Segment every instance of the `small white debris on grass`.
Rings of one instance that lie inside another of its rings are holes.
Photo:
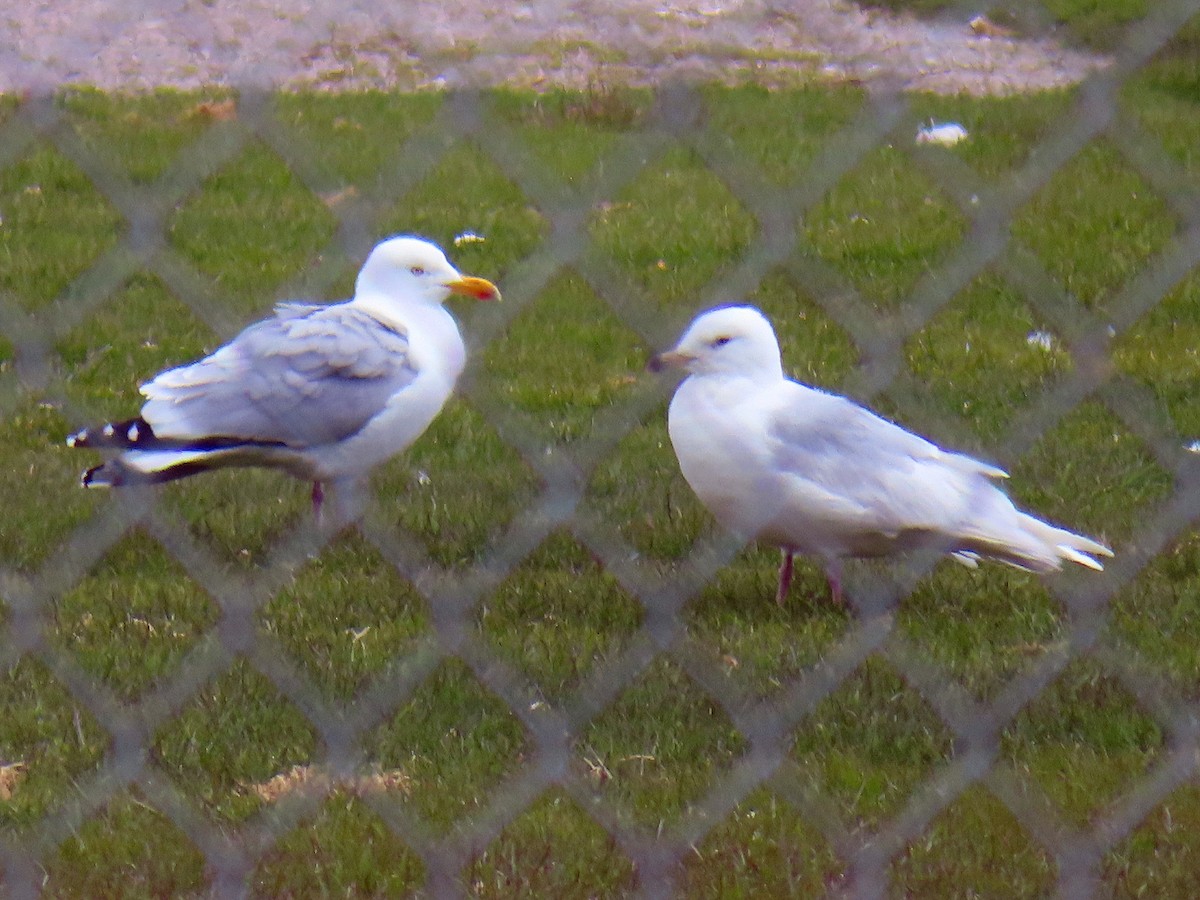
[[[1040,330],[1036,330],[1029,333],[1026,338],[1027,345],[1035,346],[1047,351],[1054,349],[1055,341],[1054,335],[1049,332]]]
[[[960,124],[951,122],[943,123],[936,123],[931,119],[929,125],[919,128],[916,135],[916,144],[937,144],[943,146],[952,146],[968,138],[968,131]]]
[[[1184,446],[1184,448],[1187,452],[1195,454],[1200,454],[1200,440],[1194,440]]]
[[[456,247],[460,247],[467,244],[485,242],[486,238],[470,231],[466,231],[454,237],[453,242]]]

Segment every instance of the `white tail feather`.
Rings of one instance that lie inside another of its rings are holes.
[[[122,457],[122,462],[130,468],[145,474],[164,471],[179,465],[213,458],[222,452],[218,450],[141,450],[126,452]]]
[[[1103,565],[1093,558],[1069,546],[1060,543],[1057,548],[1063,558],[1070,561],[1089,568],[1099,571],[1103,571]]]

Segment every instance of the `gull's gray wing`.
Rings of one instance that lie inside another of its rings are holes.
[[[357,432],[386,405],[390,398],[413,382],[418,373],[410,357],[408,335],[345,303],[325,307],[283,303],[272,318],[248,327],[229,343],[199,362],[163,372],[141,389],[148,400],[141,412],[159,439],[228,438],[302,448],[336,442]]]
[[[851,533],[873,531],[893,535],[909,530],[940,530],[959,520],[967,511],[1000,493],[990,479],[1006,476],[1001,470],[967,456],[941,450],[936,445],[843,398],[795,384],[785,394],[770,419],[768,435],[771,466],[788,477],[782,495],[823,519],[827,527]]]
[[[817,470],[841,474],[836,480],[854,481],[873,471],[895,470],[911,463],[935,462],[959,471],[991,478],[1008,477],[1002,469],[965,455],[943,450],[933,443],[883,418],[845,398],[791,382],[793,389],[771,420],[769,435],[774,443],[774,459],[781,468],[801,472]]]

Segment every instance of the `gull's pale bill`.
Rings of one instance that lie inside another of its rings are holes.
[[[651,370],[674,367],[689,373],[676,390],[669,409],[669,434],[683,474],[697,495],[725,528],[743,537],[778,545],[784,553],[776,599],[782,604],[789,588],[794,553],[814,555],[824,564],[833,598],[841,602],[841,559],[849,557],[879,557],[912,550],[938,550],[973,568],[984,557],[1037,573],[1056,571],[1065,561],[1100,570],[1096,556],[1112,556],[1111,550],[1098,542],[1047,523],[1017,509],[995,482],[1008,476],[993,465],[939,447],[846,399],[785,378],[778,342],[770,321],[754,307],[729,305],[697,316],[674,348],[652,359]]]
[[[84,486],[105,487],[164,482],[231,465],[272,467],[313,482],[313,508],[319,513],[326,483],[350,482],[411,444],[424,432],[449,396],[465,362],[465,348],[456,323],[442,304],[453,294],[498,301],[500,291],[488,280],[461,275],[435,244],[410,236],[397,236],[375,245],[358,275],[353,299],[330,305],[280,303],[272,317],[248,327],[227,344],[198,362],[164,371],[140,388],[147,400],[136,418],[78,431],[67,438],[68,446],[120,450],[119,455],[83,473]]]

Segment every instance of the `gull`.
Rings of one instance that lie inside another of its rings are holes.
[[[1098,542],[1047,523],[1017,509],[995,481],[1009,476],[992,465],[939,447],[847,399],[785,378],[777,338],[767,317],[751,306],[726,306],[703,313],[694,320],[674,348],[651,359],[649,369],[678,368],[688,373],[674,393],[668,412],[669,435],[685,480],[723,527],[737,535],[779,546],[783,555],[776,598],[781,605],[787,596],[796,552],[815,556],[823,562],[834,602],[842,601],[841,562],[846,557],[877,557],[921,549],[942,551],[972,569],[984,557],[1037,573],[1057,571],[1065,560],[1099,571],[1103,567],[1093,556],[1112,556],[1112,551]]]
[[[456,323],[442,304],[453,294],[498,301],[500,292],[489,280],[461,275],[435,244],[412,236],[396,236],[375,245],[358,274],[353,299],[327,306],[288,302],[277,305],[273,316],[248,327],[227,344],[197,362],[164,371],[139,389],[147,399],[137,417],[75,432],[67,438],[67,446],[119,450],[121,454],[83,473],[82,485],[94,488],[165,482],[226,466],[254,466],[278,469],[312,482],[312,506],[319,517],[326,483],[352,482],[377,464],[406,448],[424,432],[449,396],[465,362],[465,347]]]

